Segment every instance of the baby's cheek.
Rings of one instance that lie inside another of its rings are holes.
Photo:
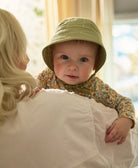
[[[60,73],[62,72],[62,69],[60,65],[59,64],[55,66],[54,67],[54,71],[57,76],[61,74]]]

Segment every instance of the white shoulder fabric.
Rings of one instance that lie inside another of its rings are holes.
[[[125,143],[119,146],[114,143],[106,144],[104,140],[105,136],[105,132],[108,127],[117,117],[117,112],[113,109],[106,107],[99,103],[97,103],[93,100],[60,90],[52,89],[47,90],[43,90],[36,95],[36,97],[26,102],[20,102],[18,105],[18,114],[7,121],[4,125],[0,127],[0,167],[3,168],[71,168],[134,168],[134,166],[138,165],[138,128],[131,131]]]

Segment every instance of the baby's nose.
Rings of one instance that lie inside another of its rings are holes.
[[[68,70],[74,71],[78,70],[78,65],[76,63],[72,62],[73,63],[70,63],[68,67],[70,69]]]

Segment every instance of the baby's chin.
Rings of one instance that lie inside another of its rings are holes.
[[[66,84],[71,85],[75,85],[83,83],[84,82],[77,82],[71,81],[67,81],[63,80],[65,81],[61,80]]]

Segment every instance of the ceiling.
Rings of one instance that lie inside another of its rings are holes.
[[[134,13],[138,13],[138,0],[114,0],[114,10],[115,14],[128,14],[131,13],[129,14]]]

